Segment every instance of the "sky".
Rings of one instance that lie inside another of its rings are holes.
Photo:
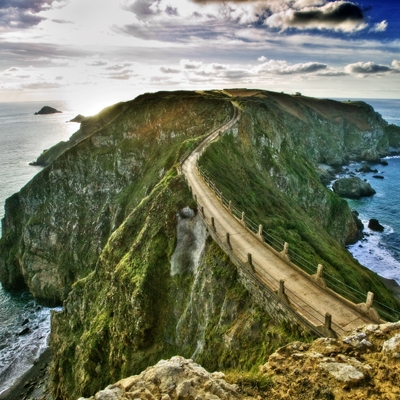
[[[142,93],[164,90],[190,90],[236,88],[256,88],[289,93],[300,92],[304,95],[327,98],[400,98],[400,0],[363,0],[359,2],[320,0],[99,0],[0,0],[0,102],[25,101],[69,100],[81,104],[83,112],[97,112],[103,107],[119,101],[130,100]]]

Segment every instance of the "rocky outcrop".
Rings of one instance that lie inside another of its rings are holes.
[[[280,349],[269,357],[268,363],[260,369],[274,381],[274,386],[268,394],[267,398],[280,399],[294,398],[299,399],[371,399],[396,398],[400,396],[400,322],[380,325],[370,325],[362,327],[338,339],[319,339],[310,344],[298,342],[292,343]]]
[[[34,113],[34,115],[45,115],[49,114],[62,113],[62,111],[59,111],[54,108],[48,106],[44,106],[40,111]]]
[[[74,122],[81,123],[87,118],[89,118],[82,115],[83,114],[79,114],[72,119],[67,122]]]
[[[132,398],[153,400],[160,399],[166,400],[191,399],[230,399],[234,400],[238,399],[252,399],[242,393],[239,386],[231,384],[226,381],[223,373],[219,372],[209,373],[203,367],[189,359],[185,359],[179,356],[175,356],[168,360],[161,360],[154,366],[148,368],[139,375],[124,379],[114,384],[95,394],[90,400],[117,400]],[[79,400],[89,400],[82,398]]]
[[[332,187],[334,192],[340,196],[345,198],[356,199],[363,197],[371,196],[375,194],[376,192],[371,186],[368,182],[357,177],[353,177],[349,178],[345,178],[339,179],[335,181]]]
[[[384,227],[380,224],[378,220],[373,218],[374,219],[370,219],[368,224],[368,228],[375,231],[382,232],[384,231]]]

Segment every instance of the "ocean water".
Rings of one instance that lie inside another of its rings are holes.
[[[18,103],[0,103],[0,218],[4,217],[4,203],[6,198],[19,190],[42,168],[30,166],[29,162],[34,161],[41,152],[62,140],[66,140],[79,128],[78,124],[66,122],[82,111],[65,102],[54,101],[45,103],[40,102]],[[360,216],[366,223],[369,218],[377,218],[385,227],[383,234],[365,231],[371,235],[349,249],[360,262],[383,276],[395,279],[400,283],[400,195],[400,157],[388,158],[389,166],[376,166],[386,179],[374,180],[368,173],[366,177],[378,193],[370,198],[350,202],[351,207],[359,211]],[[50,328],[50,309],[37,304],[28,292],[18,292],[10,293],[4,290],[0,283],[0,394],[13,384],[15,379],[28,369],[46,347]],[[389,122],[400,126],[400,100],[365,100]],[[34,112],[39,110],[43,105],[49,105],[64,112],[61,114],[34,116]],[[358,169],[358,164],[352,164],[349,169]]]
[[[57,101],[46,104],[40,102],[18,103],[0,103],[0,219],[4,216],[4,200],[21,189],[41,168],[28,165],[44,150],[62,140],[67,140],[80,126],[75,123],[65,123],[79,113],[64,102]],[[4,290],[0,283],[0,394],[12,385],[16,377],[28,370],[47,346],[47,341],[50,330],[50,309],[37,304],[27,291],[10,293]],[[49,105],[64,112],[60,114],[42,115],[32,115],[45,105]]]

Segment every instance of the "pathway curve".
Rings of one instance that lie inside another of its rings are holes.
[[[235,105],[235,113],[232,119],[226,124],[212,133],[194,150],[182,164],[182,172],[185,176],[199,204],[204,207],[205,220],[211,225],[211,217],[214,218],[216,230],[221,238],[225,238],[228,231],[234,254],[244,265],[247,261],[247,254],[251,253],[257,277],[272,289],[276,289],[276,283],[284,279],[286,291],[292,303],[292,307],[296,309],[296,312],[315,326],[321,325],[321,317],[328,313],[332,315],[333,329],[348,331],[361,325],[373,323],[371,320],[309,280],[302,274],[292,268],[280,258],[272,252],[253,235],[226,209],[201,177],[196,167],[196,163],[202,152],[207,145],[218,137],[219,133],[226,131],[232,127],[240,118],[240,113]]]

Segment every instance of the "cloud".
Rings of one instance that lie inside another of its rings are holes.
[[[21,85],[21,88],[31,90],[51,89],[58,88],[62,87],[63,86],[57,83],[45,82],[32,82],[34,83],[25,84]]]
[[[377,23],[375,24],[373,28],[370,29],[370,32],[383,32],[387,30],[388,24],[386,20],[381,21],[383,22]]]
[[[373,74],[382,74],[390,72],[394,71],[392,70],[394,69],[387,65],[376,64],[373,62],[357,62],[359,63],[350,64],[345,67],[345,71],[351,74],[354,74],[363,76]]]
[[[108,73],[106,76],[107,79],[120,80],[129,80],[133,75],[133,71],[131,70],[122,70],[124,71],[120,71],[112,73]]]
[[[112,66],[107,67],[106,70],[115,71],[119,71],[123,69],[131,66],[133,64],[129,63],[125,63],[123,64],[116,64]]]
[[[392,67],[396,70],[400,70],[400,60],[393,60],[392,63]]]
[[[127,2],[124,7],[124,9],[133,13],[140,19],[144,20],[158,15],[173,16],[179,16],[179,13],[177,7],[172,7],[170,4],[163,0],[136,0],[131,3]]]
[[[300,10],[291,9],[281,12],[273,14],[265,20],[265,24],[270,27],[285,30],[291,28],[302,29],[300,30],[308,29],[331,30],[347,32],[354,32],[363,29],[367,26],[362,9],[357,5],[353,3],[345,1],[337,1],[335,2],[330,2],[320,7],[306,7]]]
[[[307,74],[316,72],[327,69],[329,65],[322,63],[317,62],[301,63],[292,65],[288,65],[287,61],[283,60],[269,60],[254,68],[253,71],[258,74],[261,73],[269,73],[281,75]]]
[[[161,68],[160,66],[160,71],[167,74],[176,74],[181,72],[181,70],[177,69],[170,68],[168,67],[162,66]]]
[[[30,28],[37,25],[42,21],[46,19],[42,16],[37,15],[40,11],[48,10],[54,7],[58,8],[63,5],[57,1],[41,0],[0,0],[0,30],[4,31],[9,30],[17,30]]]
[[[264,56],[262,56],[258,58],[257,61],[262,62],[268,61],[266,60],[268,59]]]
[[[95,61],[89,64],[86,65],[91,66],[99,67],[107,65],[108,63],[105,61],[97,60],[99,61]]]
[[[194,70],[198,69],[202,66],[202,62],[191,61],[186,59],[182,59],[180,62],[180,64],[183,69],[190,70]]]
[[[62,19],[52,19],[51,21],[55,23],[62,24],[73,24],[73,22],[71,21],[66,20]]]

